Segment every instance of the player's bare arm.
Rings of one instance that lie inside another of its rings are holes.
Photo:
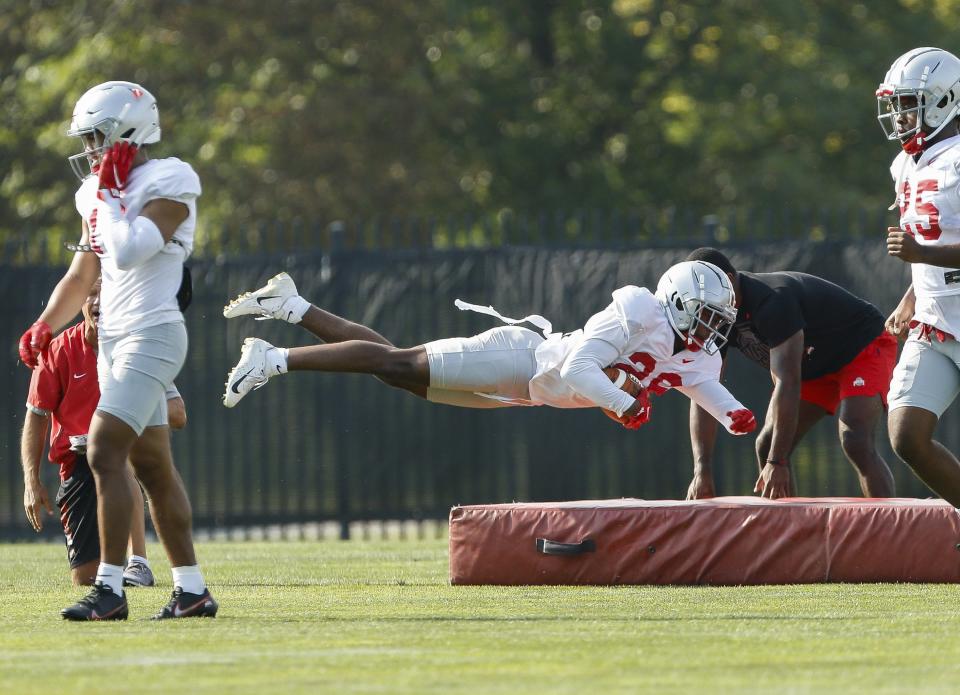
[[[24,365],[32,369],[37,366],[37,361],[40,355],[45,352],[55,332],[64,326],[76,316],[99,274],[99,260],[93,253],[77,252],[68,270],[53,291],[45,309],[21,337],[18,346],[19,356]],[[89,238],[88,227],[84,222],[80,245],[87,245]]]
[[[79,251],[75,254],[68,269],[53,291],[46,307],[38,319],[47,323],[55,333],[75,319],[95,282],[100,274],[100,263],[97,254]],[[80,247],[89,244],[89,229],[87,223],[83,221]]]
[[[44,508],[49,517],[53,513],[48,491],[40,479],[40,467],[48,426],[48,417],[27,409],[21,440],[21,458],[24,480],[24,510],[31,527],[37,532],[41,532],[43,525],[43,516],[41,512]]]
[[[903,231],[898,227],[888,227],[887,242],[888,255],[898,258],[906,263],[920,263],[949,268],[960,268],[960,244],[922,245],[916,241],[915,236],[911,233]]]
[[[694,456],[694,475],[687,492],[687,499],[700,499],[715,496],[715,489],[711,466],[711,459],[716,436],[716,423],[722,424],[729,433],[735,436],[741,436],[756,430],[756,420],[752,412],[741,403],[717,380],[708,380],[692,386],[678,386],[677,389],[691,400],[690,426],[691,444]]]
[[[909,328],[909,324],[915,313],[916,297],[912,283],[907,289],[898,305],[885,321],[885,328],[887,332],[895,336],[899,339],[904,339]]]
[[[182,203],[167,199],[154,199],[145,204],[141,211],[140,216],[150,219],[158,228],[165,243],[170,241],[176,231],[189,215],[189,208]]]
[[[705,410],[691,400],[689,424],[692,449],[694,462],[692,479],[688,487],[686,499],[691,500],[713,498],[716,494],[712,465],[712,459],[717,433],[717,421],[708,415]]]
[[[801,385],[801,364],[804,346],[804,333],[800,330],[782,343],[772,348],[770,352],[770,370],[774,385],[764,429],[758,438],[758,461],[761,471],[754,490],[771,499],[788,496],[792,493],[788,459],[796,433]],[[763,445],[769,440],[769,449]]]
[[[693,477],[687,491],[686,500],[713,498],[716,494],[712,466],[712,460],[717,434],[717,420],[712,417],[697,403],[692,398],[690,403],[689,426],[693,459]],[[724,373],[726,364],[724,359],[720,373],[721,380]]]

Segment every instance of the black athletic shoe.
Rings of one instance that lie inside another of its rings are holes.
[[[208,589],[205,588],[202,594],[187,593],[181,587],[175,587],[170,600],[152,619],[157,620],[188,617],[215,617],[218,610],[218,604],[213,598]]]
[[[64,619],[79,621],[110,620],[125,620],[128,616],[128,605],[125,595],[117,596],[109,586],[96,582],[89,594],[72,606],[61,610],[61,614]]]

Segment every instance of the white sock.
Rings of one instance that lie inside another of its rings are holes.
[[[287,363],[289,349],[285,348],[275,348],[267,349],[265,354],[266,366],[266,375],[270,377],[288,372]]]
[[[286,320],[292,324],[296,324],[301,322],[304,315],[311,306],[310,302],[299,295],[288,299],[283,304],[282,309],[287,315]]]
[[[108,564],[100,561],[97,572],[96,581],[100,582],[106,586],[110,587],[113,592],[118,596],[124,596],[122,584],[122,575],[124,570],[123,566]]]
[[[195,594],[202,594],[206,586],[201,572],[198,565],[192,566],[172,567],[173,583],[175,587],[179,586],[184,592]]]
[[[127,566],[136,563],[143,564],[149,568],[150,564],[147,558],[133,554],[131,554],[127,561]]]

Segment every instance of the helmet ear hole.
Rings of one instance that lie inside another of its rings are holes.
[[[949,97],[950,95],[945,94],[937,104],[937,108],[941,108],[945,107],[948,102]]]

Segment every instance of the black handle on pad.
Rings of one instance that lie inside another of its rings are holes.
[[[585,539],[578,543],[565,543],[542,538],[536,538],[536,547],[537,551],[546,555],[566,555],[564,556],[578,555],[596,551],[596,543],[591,539]]]

